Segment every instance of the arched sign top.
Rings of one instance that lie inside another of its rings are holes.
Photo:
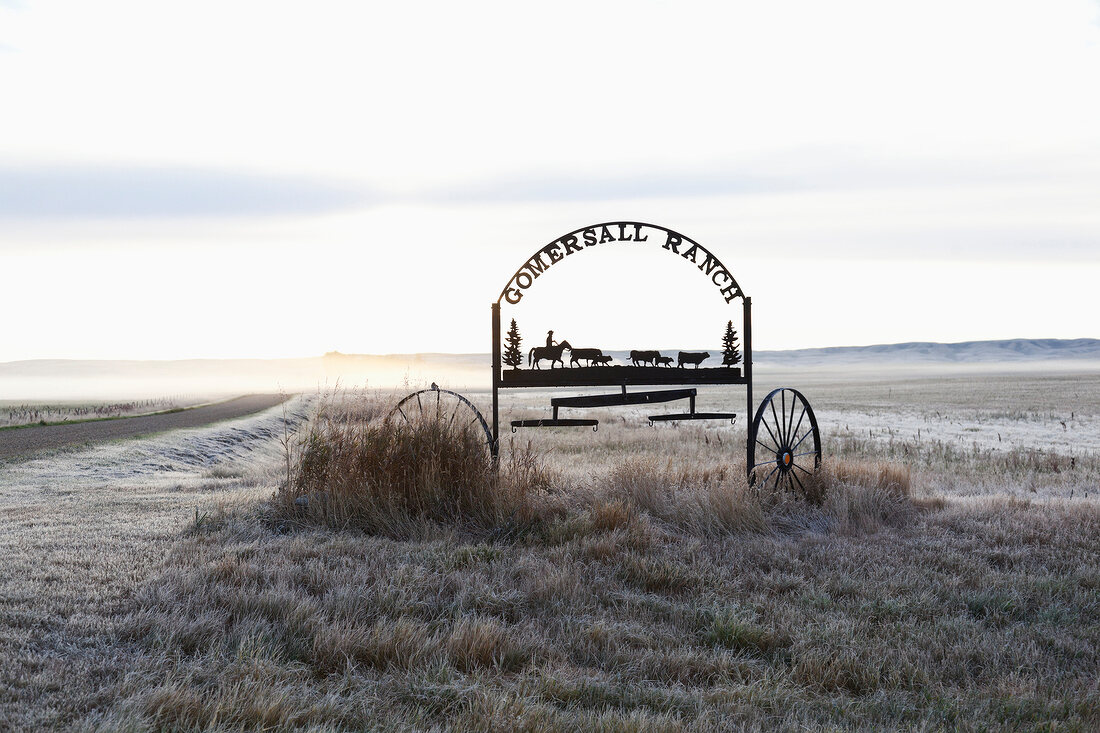
[[[646,244],[659,247],[690,262],[716,286],[727,303],[745,296],[732,274],[711,252],[688,237],[661,226],[641,222],[624,221],[597,224],[581,228],[557,238],[535,252],[513,275],[498,298],[497,303],[504,301],[510,304],[518,304],[524,294],[545,271],[575,254],[597,246],[618,246]]]

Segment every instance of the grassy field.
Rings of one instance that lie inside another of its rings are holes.
[[[110,402],[78,401],[45,403],[20,401],[0,401],[0,429],[28,425],[44,425],[126,417],[180,409],[202,403],[210,398],[191,396],[173,396]]]
[[[1100,726],[1100,450],[1100,376],[857,381],[821,374],[804,388],[821,418],[827,456],[821,503],[749,489],[742,477],[743,424],[646,426],[639,410],[600,410],[601,430],[548,430],[508,435],[499,484],[474,452],[430,434],[396,434],[377,426],[393,395],[346,395],[317,418],[318,403],[290,407],[291,432],[283,433],[278,411],[214,429],[145,441],[138,461],[120,445],[9,467],[0,480],[0,549],[8,560],[0,584],[0,729],[81,728],[88,730],[712,730],[716,729],[1093,730]],[[545,395],[509,399],[508,418],[544,415]],[[741,407],[741,394],[712,390],[700,398],[700,409]]]

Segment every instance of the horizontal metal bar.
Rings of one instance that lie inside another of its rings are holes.
[[[589,426],[593,427],[598,425],[599,421],[595,419],[533,419],[529,420],[515,420],[511,421],[512,428],[529,427],[576,427]]]
[[[727,419],[734,420],[736,417],[736,413],[715,413],[696,412],[694,413],[674,414],[662,415],[652,415],[647,418],[651,421],[667,421],[690,420],[719,419]]]
[[[505,369],[501,371],[499,388],[546,387],[646,385],[738,384],[747,384],[748,380],[739,368],[729,367],[697,368],[638,367],[617,365],[602,367],[551,368],[537,369]]]
[[[628,393],[621,393],[552,398],[550,403],[554,407],[578,407],[582,408],[657,403],[690,398],[696,396],[697,389],[689,389],[652,391]]]

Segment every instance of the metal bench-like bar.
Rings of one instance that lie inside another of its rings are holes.
[[[736,413],[708,412],[689,412],[691,413],[678,414],[652,415],[647,418],[652,422],[663,421],[695,420],[718,419],[729,419],[733,423],[736,417]]]
[[[547,427],[593,427],[594,432],[598,427],[599,421],[595,419],[539,419],[517,420],[510,421],[513,432],[518,428]]]
[[[625,386],[621,393],[552,398],[551,406],[555,408],[562,407],[571,407],[584,408],[644,404],[665,402],[683,399],[691,399],[693,403],[698,390],[692,388],[688,389],[651,391],[626,393]]]
[[[651,422],[666,421],[721,419],[735,420],[737,413],[712,412],[695,412],[695,405],[697,390],[693,388],[674,390],[666,390],[628,393],[624,384],[621,393],[552,398],[553,418],[546,419],[515,420],[511,422],[512,429],[532,427],[567,427],[590,426],[597,430],[598,420],[584,419],[558,418],[558,412],[560,407],[585,408],[660,403],[683,399],[689,399],[689,412],[685,413],[648,416]]]

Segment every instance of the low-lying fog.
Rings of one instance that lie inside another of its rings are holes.
[[[449,388],[479,390],[490,387],[490,356],[484,354],[347,355],[334,353],[321,357],[294,359],[214,359],[167,361],[109,361],[41,360],[0,363],[0,403],[27,401],[123,400],[199,395],[213,397],[253,392],[298,392],[343,387],[379,387],[424,386],[434,381]],[[777,352],[757,352],[754,359],[754,380],[758,390],[771,383],[793,386],[834,381],[920,379],[942,375],[961,376],[988,374],[1063,374],[1100,371],[1100,343],[1090,340],[1056,341],[1013,341],[926,345],[914,344]],[[702,366],[718,366],[721,350],[709,349],[714,356]],[[610,352],[616,363],[629,363],[626,352]],[[664,349],[663,353],[675,355],[677,349]]]

